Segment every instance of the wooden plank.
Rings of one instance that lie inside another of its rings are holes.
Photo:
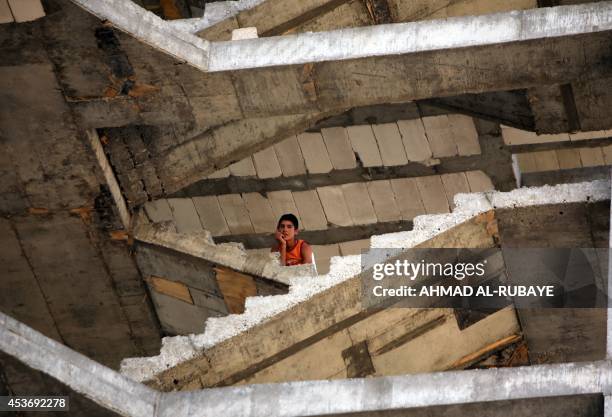
[[[189,291],[188,287],[184,284],[180,282],[170,280],[166,278],[154,276],[151,276],[145,280],[149,285],[151,289],[157,292],[183,301],[190,304],[193,304],[193,300]]]
[[[253,296],[257,296],[257,289],[253,277],[222,267],[215,267],[217,283],[225,301],[227,308],[230,314],[242,314],[244,310],[245,301],[247,297]]]

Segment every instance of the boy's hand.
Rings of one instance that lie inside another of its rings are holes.
[[[277,241],[278,241],[281,246],[286,246],[286,242],[283,237],[281,233],[282,232],[276,231],[275,233],[275,237]]]

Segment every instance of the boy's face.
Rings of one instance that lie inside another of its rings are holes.
[[[294,239],[298,232],[295,228],[292,222],[288,220],[284,220],[280,222],[280,223],[277,230],[280,232],[284,240],[290,240]]]

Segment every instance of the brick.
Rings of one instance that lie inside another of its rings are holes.
[[[454,173],[441,175],[441,179],[446,193],[447,199],[452,210],[455,206],[454,201],[454,196],[459,193],[469,193],[470,191],[469,184],[465,175],[462,171],[461,173]]]
[[[540,143],[555,142],[569,141],[571,136],[566,133],[560,134],[551,134],[537,135],[536,133],[513,128],[505,126],[502,126],[502,134],[504,141],[507,145],[516,145]]]
[[[293,194],[288,190],[282,190],[280,191],[267,192],[267,196],[272,208],[273,213],[276,219],[280,218],[283,214],[290,213],[294,214],[300,221],[301,215],[300,211],[295,202],[293,198]]]
[[[155,223],[166,221],[173,221],[173,217],[171,209],[168,203],[167,199],[160,199],[158,200],[152,201],[145,203],[144,208],[147,215],[150,220]]]
[[[448,116],[446,115],[440,115],[442,116],[423,117],[423,122],[430,147],[434,158],[450,157],[458,155],[457,147],[453,138],[453,134]]]
[[[469,171],[465,173],[469,184],[471,192],[481,192],[494,190],[494,187],[490,179],[484,172],[480,171]]]
[[[370,125],[361,125],[359,126],[350,126],[346,128],[353,149],[357,154],[363,167],[377,167],[383,165],[379,149],[374,134]]]
[[[370,239],[364,239],[360,240],[346,242],[343,242],[339,244],[341,256],[357,255],[361,255],[364,252],[369,250],[370,246]]]
[[[396,123],[388,123],[384,124],[371,125],[378,144],[382,161],[384,166],[394,166],[405,165],[408,161],[403,142]]]
[[[419,117],[418,119],[408,120],[401,120],[397,122],[398,127],[401,134],[408,160],[416,162],[425,161],[432,158],[432,153],[425,132],[422,121]]]
[[[201,223],[204,229],[209,231],[214,236],[230,235],[230,231],[216,196],[201,196],[192,198],[195,208],[199,215]]]
[[[390,181],[395,197],[396,202],[400,211],[403,220],[410,220],[419,215],[425,214],[425,208],[424,208],[420,193],[416,184],[416,178],[398,178],[390,180]]]
[[[230,230],[231,234],[240,234],[253,233],[254,230],[250,220],[250,217],[242,199],[239,194],[218,195],[218,200],[223,214]]]
[[[333,167],[338,170],[356,168],[356,160],[347,132],[345,128],[341,127],[334,127],[332,128],[326,128],[321,130],[322,135],[328,152],[329,157]]]
[[[582,166],[580,158],[580,152],[576,149],[558,149],[556,151],[557,159],[559,163],[559,169],[568,169],[579,168]]]
[[[334,244],[330,245],[313,245],[312,247],[318,275],[323,275],[329,272],[330,265],[330,261],[333,256],[340,256],[340,250],[338,244]]]
[[[608,131],[603,130],[599,131],[592,131],[582,132],[570,133],[569,136],[570,140],[573,141],[585,140],[603,138],[609,137],[610,135]]]
[[[215,171],[214,173],[209,175],[207,178],[210,179],[216,179],[225,178],[229,176],[230,174],[229,168],[223,168],[223,169]]]
[[[416,181],[425,209],[428,214],[443,213],[449,212],[449,206],[445,191],[440,176],[435,174],[434,176],[418,177]]]
[[[329,186],[317,188],[318,195],[329,223],[335,226],[349,226],[354,225],[346,203],[342,189],[340,186]]]
[[[232,41],[237,40],[249,39],[258,38],[258,34],[257,29],[256,27],[246,27],[244,28],[240,28],[232,30],[231,39]]]
[[[330,172],[333,168],[322,135],[319,133],[304,133],[299,135],[298,136],[298,140],[308,173],[313,174]]]
[[[9,7],[8,2],[7,0],[0,0],[0,24],[9,23],[13,22],[14,20],[13,16]]]
[[[606,165],[612,165],[612,145],[607,145],[609,146],[601,147],[604,158],[604,161]]]
[[[306,230],[324,230],[328,228],[327,219],[317,193],[315,190],[307,190],[309,191],[293,192],[293,196],[295,203],[299,208],[301,216],[301,221],[302,225],[300,227]]]
[[[377,218],[379,222],[397,221],[402,219],[402,215],[395,199],[394,193],[389,180],[381,180],[379,181],[372,181],[367,183],[368,192],[370,196]]]
[[[270,147],[254,154],[253,159],[256,171],[258,177],[263,179],[268,178],[273,178],[280,177],[282,173],[280,165],[273,147]]]
[[[235,163],[229,166],[229,170],[231,175],[236,176],[256,176],[256,172],[251,157],[247,157],[242,160]]]
[[[481,150],[478,137],[478,133],[475,126],[472,118],[464,115],[453,114],[448,116],[453,136],[459,155],[463,156],[476,155],[481,154]]]
[[[591,148],[580,148],[579,151],[581,159],[582,165],[583,167],[598,166],[604,165],[604,159],[602,151],[600,147],[593,147]]]
[[[273,233],[276,228],[276,220],[271,207],[270,202],[259,193],[246,193],[242,196],[250,216],[251,222],[256,233]]]
[[[32,21],[40,18],[46,16],[40,0],[8,0],[14,19],[17,23]]]
[[[534,152],[533,155],[538,172],[558,170],[559,169],[559,165],[556,152],[553,150],[547,151]]]
[[[515,155],[517,160],[518,165],[521,173],[537,172],[537,168],[535,159],[532,153],[523,153]]]
[[[366,183],[362,182],[358,183],[344,184],[341,186],[343,194],[354,224],[358,225],[363,224],[371,224],[377,222],[377,218],[368,192]]]
[[[306,169],[304,159],[296,136],[292,136],[274,145],[275,151],[283,176],[288,177],[306,174]]]
[[[202,226],[193,202],[191,198],[177,198],[173,199],[168,199],[168,203],[172,211],[174,220],[176,227],[178,233],[186,233],[200,231],[202,230]]]

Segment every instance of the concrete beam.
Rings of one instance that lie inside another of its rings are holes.
[[[30,366],[52,376],[101,405],[126,417],[156,416],[165,417],[228,415],[279,417],[318,416],[346,413],[355,413],[479,402],[603,393],[608,397],[612,391],[612,363],[605,361],[497,369],[447,372],[390,377],[347,379],[331,381],[307,381],[290,383],[264,384],[209,389],[192,392],[159,393],[141,384],[134,382],[50,339],[0,312],[0,349]]]
[[[0,312],[0,350],[18,359],[30,367],[43,372],[53,377],[102,406],[123,416],[138,417],[149,417],[155,415],[156,409],[160,394],[144,385],[137,383],[61,344],[49,338],[18,321]]]
[[[479,47],[604,32],[612,29],[611,2],[601,2],[574,6],[567,6],[478,16],[458,17],[448,19],[396,24],[314,33],[305,33],[280,37],[262,38],[240,42],[212,42],[210,48],[210,59],[208,71],[227,71],[302,64],[421,53],[460,48]],[[274,54],[266,53],[275,50]]]

